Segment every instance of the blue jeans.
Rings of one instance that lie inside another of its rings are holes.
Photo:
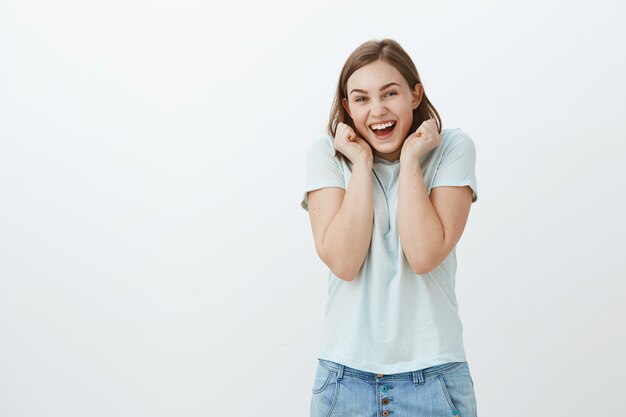
[[[311,417],[450,417],[477,417],[477,409],[473,383],[467,362],[452,362],[411,372],[387,375],[375,374],[354,369],[331,361],[319,359],[313,388],[311,404]]]

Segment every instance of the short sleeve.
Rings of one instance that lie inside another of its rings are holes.
[[[308,211],[307,193],[314,190],[331,187],[336,187],[345,189],[345,180],[341,164],[335,154],[334,146],[330,137],[321,137],[311,143],[308,149],[306,159],[305,189],[301,204],[303,209]]]
[[[476,202],[478,197],[478,192],[475,172],[476,152],[475,146],[473,141],[469,135],[459,129],[451,133],[449,138],[444,142],[442,138],[442,144],[443,148],[441,160],[436,170],[431,188],[446,186],[470,186],[473,193],[472,202]]]

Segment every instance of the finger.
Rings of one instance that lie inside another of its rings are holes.
[[[349,126],[345,125],[346,124],[341,123],[338,127],[336,134],[337,138],[345,140],[349,140]]]
[[[438,132],[438,127],[437,120],[434,118],[432,118],[428,121],[432,122],[430,123],[434,132]]]
[[[435,119],[430,119],[423,122],[418,129],[419,130],[423,132],[424,134],[428,134],[429,133],[434,135],[437,131],[436,123],[434,126],[432,121]]]
[[[420,130],[419,132],[419,127],[418,129],[407,137],[406,140],[409,140],[414,138],[418,138],[422,136],[422,132]]]
[[[428,133],[427,128],[426,130],[423,124],[414,132],[413,136],[414,135],[416,137],[421,137],[425,136],[426,133]]]
[[[365,140],[357,136],[356,139],[356,140],[359,145],[360,146],[364,148],[372,150],[371,149],[371,145]]]
[[[425,125],[435,125],[436,127],[437,121],[434,117],[432,117],[426,120],[421,124]]]

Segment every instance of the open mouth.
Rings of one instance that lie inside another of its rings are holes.
[[[391,135],[395,129],[396,123],[395,121],[387,121],[389,122],[371,124],[369,127],[372,132],[379,138],[385,138]]]

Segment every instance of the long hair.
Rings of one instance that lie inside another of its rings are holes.
[[[410,88],[414,89],[416,84],[421,82],[418,72],[411,58],[397,42],[391,39],[384,39],[379,41],[374,40],[366,42],[355,49],[347,59],[340,74],[336,91],[330,114],[328,126],[328,133],[334,138],[339,123],[345,123],[357,132],[354,122],[342,105],[342,100],[348,97],[347,90],[347,81],[353,73],[362,67],[378,60],[384,61],[396,68],[408,83]],[[425,121],[434,117],[437,123],[438,130],[440,134],[442,123],[439,114],[430,101],[424,91],[419,105],[413,112],[413,120],[409,133],[413,132]],[[343,157],[338,151],[337,155]]]

